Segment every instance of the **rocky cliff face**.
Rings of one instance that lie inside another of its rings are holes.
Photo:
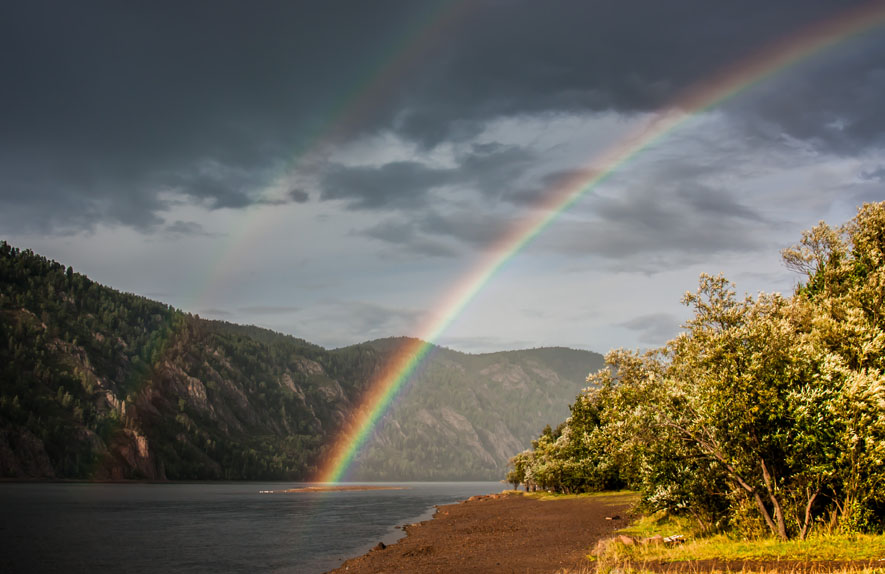
[[[340,427],[403,339],[388,339],[330,351],[301,340],[259,328],[202,320],[156,302],[103,287],[57,263],[0,243],[0,477],[126,479],[303,479],[312,476]],[[541,349],[477,356],[437,348],[383,420],[355,466],[354,478],[403,480],[481,478],[500,479],[508,458],[523,449],[545,424],[561,420],[589,373],[602,363],[598,354],[564,349]]]

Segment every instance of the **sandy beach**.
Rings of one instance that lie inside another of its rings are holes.
[[[459,503],[440,507],[432,520],[404,527],[409,536],[383,549],[377,548],[362,556],[348,560],[332,573],[339,574],[415,573],[536,574],[578,569],[589,564],[586,555],[599,539],[610,536],[613,531],[626,525],[632,498],[620,495],[542,500],[517,494],[478,497]],[[620,517],[610,521],[605,517]]]

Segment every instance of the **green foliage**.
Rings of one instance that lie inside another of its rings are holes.
[[[687,294],[684,301],[695,312],[680,335],[662,349],[641,355],[619,349],[606,355],[607,368],[587,378],[592,385],[577,398],[570,417],[557,432],[542,434],[529,452],[514,460],[514,476],[527,485],[567,492],[575,488],[600,489],[589,477],[605,472],[641,492],[645,507],[691,518],[702,531],[733,529],[748,537],[766,533],[782,539],[806,538],[813,527],[855,532],[882,531],[885,516],[885,318],[885,203],[862,205],[855,220],[836,230],[823,223],[803,235],[801,244],[784,252],[785,263],[807,276],[792,298],[763,294],[738,300],[731,284],[721,277],[702,275],[698,292]]]

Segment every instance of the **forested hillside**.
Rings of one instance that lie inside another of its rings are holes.
[[[296,338],[256,327],[204,320],[151,300],[104,287],[60,264],[4,243],[0,245],[0,477],[127,479],[303,479],[312,476],[325,448],[388,356],[401,341],[390,339],[330,351]],[[561,349],[546,349],[471,356],[439,348],[381,426],[377,437],[361,460],[358,476],[365,479],[490,478],[500,476],[507,459],[544,424],[562,418],[587,373],[602,364],[599,354]]]
[[[823,223],[804,233],[800,243],[782,252],[786,265],[802,274],[794,295],[766,294],[739,299],[732,284],[720,276],[702,275],[698,291],[687,293],[684,301],[695,313],[682,334],[662,348],[643,353],[615,349],[606,356],[608,367],[587,379],[592,383],[576,400],[566,421],[535,439],[531,449],[514,457],[509,480],[528,487],[570,492],[626,487],[641,491],[646,509],[690,516],[703,529],[713,532],[731,530],[740,538],[768,535],[783,539],[807,537],[812,531],[882,532],[885,527],[885,233],[885,203],[864,204],[854,219],[837,229]]]

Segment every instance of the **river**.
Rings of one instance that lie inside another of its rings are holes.
[[[251,573],[318,574],[339,565],[344,559],[364,553],[380,541],[391,543],[403,534],[395,526],[430,518],[434,505],[447,504],[475,495],[502,491],[505,485],[495,482],[413,483],[376,483],[401,488],[394,490],[277,493],[264,495],[260,491],[305,487],[302,483],[247,483],[96,484],[92,483],[0,483],[0,571],[9,574],[26,573],[93,574],[97,572],[158,573]]]

